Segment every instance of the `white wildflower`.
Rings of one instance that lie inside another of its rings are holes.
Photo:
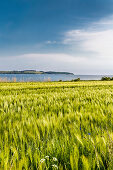
[[[45,159],[49,160],[49,156],[45,156]]]
[[[58,169],[58,166],[54,164],[51,166],[56,169]]]
[[[57,158],[53,157],[53,161],[57,162],[58,161]]]
[[[45,162],[45,159],[41,159],[40,162],[41,163]]]

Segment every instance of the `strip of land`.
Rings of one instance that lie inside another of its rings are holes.
[[[61,72],[49,71],[46,72],[44,71],[29,70],[24,70],[22,71],[0,71],[0,74],[66,74],[75,75],[73,73],[67,72]]]

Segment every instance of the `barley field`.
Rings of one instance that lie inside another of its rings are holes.
[[[79,82],[55,82],[33,83],[0,83],[0,169],[7,170],[29,170],[57,170],[55,169],[64,170],[106,170],[104,169],[113,170],[113,81],[81,81]]]

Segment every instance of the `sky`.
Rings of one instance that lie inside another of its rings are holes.
[[[5,0],[0,2],[0,70],[24,70],[28,69],[48,71],[65,71],[72,72],[75,74],[109,74],[113,75],[113,0]]]

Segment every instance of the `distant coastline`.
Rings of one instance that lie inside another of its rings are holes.
[[[60,72],[50,71],[44,72],[46,71],[42,71],[30,70],[25,70],[21,71],[0,71],[0,74],[62,74],[71,75],[75,75],[73,73],[67,72]]]

